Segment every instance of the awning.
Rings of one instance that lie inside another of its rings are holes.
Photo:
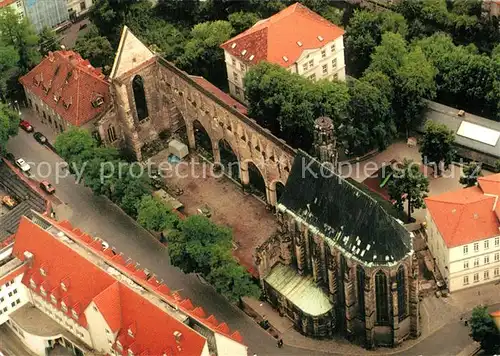
[[[317,287],[312,276],[300,276],[295,270],[288,266],[279,264],[272,268],[271,272],[265,279],[266,283],[305,313],[311,316],[320,316],[330,311],[333,307],[328,298],[321,288]]]

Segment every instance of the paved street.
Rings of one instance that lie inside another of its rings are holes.
[[[55,185],[57,196],[69,205],[58,208],[57,218],[70,220],[72,224],[93,235],[103,238],[116,248],[140,263],[142,267],[147,268],[155,273],[173,290],[179,290],[180,294],[191,299],[194,304],[202,306],[206,311],[215,315],[218,320],[227,322],[232,330],[239,330],[249,348],[249,355],[319,355],[322,353],[286,346],[282,349],[278,349],[274,340],[243,312],[231,305],[210,287],[203,283],[195,275],[186,275],[176,268],[170,265],[166,249],[120,210],[104,198],[93,196],[90,190],[80,185],[75,185],[73,177],[66,177],[56,183],[53,173],[49,179]],[[428,355],[455,355],[470,343],[467,328],[458,322],[458,313],[453,321],[424,340],[420,340],[415,344],[411,342],[400,349],[379,349],[375,354]],[[18,135],[9,141],[8,150],[18,157],[23,157],[27,162],[34,161],[41,170],[37,173],[34,168],[35,177],[45,173],[50,166],[53,170],[56,163],[62,160],[51,151],[37,143],[30,134],[20,131]],[[360,348],[353,348],[353,352],[340,351],[329,347],[325,350],[340,355],[359,353]],[[45,131],[33,118],[27,118],[34,124],[37,130]],[[410,349],[406,349],[408,345],[413,345]]]
[[[35,354],[26,349],[24,345],[14,332],[5,324],[0,326],[0,354],[7,356],[35,356]]]

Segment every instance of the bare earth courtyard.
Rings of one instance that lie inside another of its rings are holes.
[[[192,165],[180,165],[176,175],[166,178],[166,184],[171,188],[184,190],[182,194],[176,197],[184,206],[184,214],[189,215],[199,214],[199,209],[207,207],[211,214],[210,218],[213,222],[232,228],[235,246],[234,255],[255,277],[259,276],[254,266],[254,260],[253,256],[255,248],[277,231],[277,225],[274,215],[266,208],[265,204],[250,194],[243,192],[242,188],[226,177],[214,177],[209,174],[203,176],[204,167],[208,171],[208,164],[196,164]],[[167,160],[168,152],[164,151],[151,158],[152,163],[158,164]],[[194,159],[202,163],[200,158],[193,154]],[[189,161],[188,156],[185,161]]]

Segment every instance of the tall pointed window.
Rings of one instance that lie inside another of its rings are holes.
[[[399,320],[401,320],[405,318],[407,313],[406,293],[405,274],[405,270],[403,266],[400,266],[397,273],[396,277],[397,281],[397,288],[398,308]]]
[[[363,267],[362,267],[358,265],[356,269],[357,286],[358,300],[359,317],[363,320],[365,319],[365,301],[364,297],[365,281],[365,273]]]
[[[145,92],[144,85],[144,81],[142,77],[138,75],[136,75],[133,80],[132,85],[133,92],[134,96],[136,110],[139,121],[141,121],[145,119],[149,116],[148,111]]]
[[[388,304],[388,291],[387,278],[384,272],[380,271],[375,275],[375,282],[376,304],[376,321],[378,325],[388,325],[389,321]]]

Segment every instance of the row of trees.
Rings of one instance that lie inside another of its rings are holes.
[[[259,296],[259,288],[245,269],[239,265],[232,255],[232,233],[230,229],[215,224],[205,217],[196,215],[182,220],[166,205],[152,196],[152,185],[147,171],[143,171],[138,164],[132,164],[122,161],[116,149],[100,147],[87,130],[74,128],[58,135],[54,147],[69,165],[70,171],[82,179],[84,185],[88,187],[97,195],[104,195],[119,206],[148,230],[167,235],[171,263],[186,273],[199,273],[223,295],[232,301],[237,301],[243,296]]]
[[[447,7],[445,0],[433,0],[415,1],[405,0],[396,8],[400,13],[387,11],[378,13],[357,10],[348,23],[346,38],[346,55],[349,73],[358,78],[371,66],[377,46],[381,45],[384,32],[392,32],[400,35],[403,41],[398,47],[406,46],[411,52],[420,47],[427,60],[435,69],[436,100],[452,106],[458,106],[477,114],[500,118],[500,44],[500,33],[495,26],[491,27],[491,19],[480,17],[480,1],[458,1]],[[485,28],[489,41],[484,42]]]

